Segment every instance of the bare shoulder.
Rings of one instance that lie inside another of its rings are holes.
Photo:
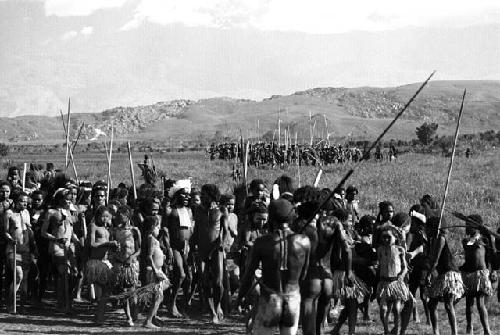
[[[292,241],[297,244],[301,245],[303,247],[310,247],[310,241],[309,237],[304,234],[294,234],[292,237]]]
[[[401,254],[405,254],[406,252],[404,247],[402,246],[396,246],[397,249]]]

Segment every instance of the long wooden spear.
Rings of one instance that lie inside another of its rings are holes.
[[[114,134],[113,122],[111,122],[111,130],[110,141],[109,156],[108,167],[107,186],[107,194],[106,192],[107,201],[108,203],[110,190],[112,186],[111,181],[111,163],[112,159],[113,141],[113,132]]]
[[[448,169],[447,180],[446,178],[445,188],[442,200],[441,205],[440,215],[438,225],[438,233],[441,226],[443,217],[446,203],[447,196],[448,192],[449,184],[451,177],[454,159],[456,151],[456,147],[457,143],[461,119],[463,112],[464,102],[466,94],[466,89],[464,89],[461,105],[458,117],[457,124],[455,132],[453,145],[452,152]]]
[[[295,136],[295,140],[296,158],[297,170],[298,182],[298,186],[299,188],[301,187],[301,183],[300,166],[300,156],[298,144],[298,134],[296,131]]]
[[[66,131],[66,151],[65,164],[66,168],[68,166],[69,154],[69,147],[70,129],[70,97],[68,100],[68,110],[67,114]]]
[[[134,201],[134,203],[137,199],[137,193],[135,180],[134,167],[133,163],[131,150],[130,141],[128,141],[127,144],[128,154],[129,156],[130,170],[132,185]]]
[[[427,84],[434,75],[436,71],[433,71],[430,75],[422,84],[413,96],[409,100],[402,109],[391,122],[378,137],[371,145],[354,167],[349,170],[334,189],[335,190],[345,184],[345,183],[350,177],[357,168],[365,161],[369,154],[377,145],[383,137],[395,123],[402,115]],[[311,222],[319,212],[324,205],[334,196],[334,190],[329,195],[316,209],[307,222]]]

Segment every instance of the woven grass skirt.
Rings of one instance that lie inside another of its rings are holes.
[[[386,280],[382,280],[378,283],[377,290],[377,299],[384,303],[390,301],[401,301],[405,302],[413,298],[409,290],[408,285],[403,281],[398,279],[393,281]]]
[[[463,282],[462,277],[460,273],[456,271],[449,271],[445,273],[440,275],[432,279],[430,286],[428,290],[428,297],[432,299],[437,299],[441,301],[448,300],[457,301],[461,299],[465,293],[465,288]]]
[[[469,296],[486,295],[492,295],[493,291],[492,284],[489,277],[490,273],[488,269],[480,270],[473,272],[462,272],[462,276],[465,289],[465,295]]]
[[[349,286],[347,279],[346,272],[341,270],[335,270],[333,274],[333,294],[334,298],[338,298],[344,301],[347,299],[356,299],[359,303],[363,302],[365,296],[370,295],[370,290],[364,282],[355,275],[353,281]]]

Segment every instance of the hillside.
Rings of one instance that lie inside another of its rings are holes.
[[[314,88],[283,96],[275,96],[259,101],[224,98],[194,100],[176,100],[135,107],[116,107],[99,113],[73,114],[72,119],[72,131],[75,135],[81,122],[85,122],[82,138],[87,139],[94,137],[96,128],[107,133],[113,120],[117,139],[176,141],[213,137],[216,132],[220,136],[238,137],[242,131],[245,136],[272,135],[277,126],[278,116],[281,120],[281,130],[289,129],[293,137],[297,131],[299,138],[309,138],[309,114],[317,137],[325,137],[327,132],[334,137],[372,138],[388,124],[389,120],[398,112],[420,85],[417,83],[393,88]],[[461,93],[465,87],[468,91],[464,114],[462,132],[475,132],[500,128],[500,81],[433,81],[426,87],[388,136],[395,138],[407,139],[415,137],[415,127],[424,122],[438,122],[440,134],[451,134],[460,104]],[[61,117],[22,116],[13,118],[0,118],[0,140],[14,142],[48,142],[62,140]]]

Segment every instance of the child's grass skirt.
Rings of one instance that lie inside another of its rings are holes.
[[[377,290],[377,298],[380,302],[385,303],[390,301],[392,302],[396,301],[400,301],[404,302],[412,299],[412,296],[407,285],[403,281],[398,279],[392,280],[386,280],[380,279],[382,280],[378,283]]]
[[[480,270],[473,272],[462,272],[462,276],[465,289],[465,295],[469,296],[486,295],[493,295],[493,290],[492,285],[489,277],[490,273],[488,269]]]
[[[456,271],[449,271],[432,279],[431,284],[428,290],[428,297],[432,299],[437,299],[441,301],[450,300],[455,302],[461,299],[465,292],[465,288],[463,282],[462,277],[460,273]]]
[[[363,302],[365,296],[370,295],[370,290],[363,281],[354,275],[353,281],[349,284],[345,271],[339,270],[335,270],[333,274],[333,294],[334,298],[340,298],[343,302],[347,299],[356,299],[359,303]]]

